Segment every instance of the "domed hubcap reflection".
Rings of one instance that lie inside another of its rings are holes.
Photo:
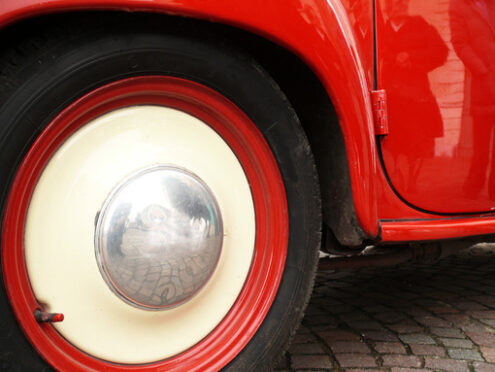
[[[156,166],[139,172],[117,186],[105,203],[97,221],[95,243],[97,261],[101,272],[109,287],[123,300],[137,307],[152,310],[159,310],[174,307],[190,299],[204,286],[211,276],[216,266],[221,252],[223,237],[223,229],[221,216],[217,202],[211,191],[200,178],[184,169],[167,166]]]

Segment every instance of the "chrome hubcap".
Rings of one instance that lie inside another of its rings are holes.
[[[95,242],[96,256],[100,270],[106,282],[115,294],[131,305],[148,310],[162,310],[177,306],[191,299],[208,281],[216,267],[221,252],[223,239],[223,224],[217,201],[207,185],[196,175],[184,169],[170,166],[156,166],[141,171],[130,177],[117,186],[107,199],[97,219]]]

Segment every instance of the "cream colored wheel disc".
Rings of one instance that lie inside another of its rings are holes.
[[[158,106],[132,106],[110,112],[88,123],[70,137],[56,152],[45,168],[34,191],[28,211],[25,234],[25,256],[28,273],[34,294],[46,311],[59,312],[65,314],[65,321],[54,325],[61,335],[78,348],[95,357],[118,363],[146,363],[168,358],[188,349],[209,334],[221,321],[233,305],[244,284],[252,261],[255,239],[255,216],[249,184],[238,160],[227,144],[206,124],[190,115],[177,110]],[[157,165],[177,166],[195,174],[207,185],[216,198],[223,220],[224,236],[222,250],[218,264],[209,281],[192,299],[172,309],[153,311],[133,307],[114,294],[102,277],[95,256],[95,218],[114,188],[125,179],[138,171]]]

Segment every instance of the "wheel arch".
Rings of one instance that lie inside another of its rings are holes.
[[[230,19],[218,9],[216,16],[208,15],[209,20],[197,19],[206,17],[205,10],[198,13],[193,10],[195,2],[191,1],[189,5],[178,12],[189,17],[180,17],[168,14],[160,14],[155,17],[164,17],[172,27],[178,27],[186,32],[199,33],[205,31],[214,36],[219,36],[251,54],[274,78],[292,103],[309,138],[319,173],[322,192],[324,221],[333,231],[340,242],[345,245],[359,245],[365,238],[377,236],[378,230],[375,200],[375,147],[371,119],[371,114],[365,78],[350,28],[342,36],[345,27],[322,25],[333,38],[320,44],[340,57],[331,62],[311,55],[302,44],[302,40],[295,38],[294,32],[278,35],[274,30],[262,29],[255,24],[248,24],[248,16],[241,22],[235,14]],[[11,42],[24,33],[28,33],[33,21],[39,26],[48,23],[59,22],[68,15],[92,17],[101,14],[123,15],[125,8],[113,6],[105,1],[78,1],[79,6],[73,6],[75,2],[51,1],[46,3],[44,7],[32,5],[33,1],[25,0],[17,2],[7,2],[0,11],[0,22],[5,26],[0,31],[0,36],[8,33]],[[158,12],[170,13],[172,5],[162,4],[161,8],[140,9],[135,3],[131,9],[145,13]],[[328,7],[335,18],[346,15],[335,11],[335,7]],[[319,26],[307,24],[305,29],[314,28]],[[203,9],[204,5],[195,4],[197,9]],[[137,12],[126,15],[132,18]],[[313,4],[315,12],[320,7]],[[352,67],[344,64],[352,61]],[[220,23],[209,22],[212,18]],[[335,73],[334,69],[341,70],[339,74]]]

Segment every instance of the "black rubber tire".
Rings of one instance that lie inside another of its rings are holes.
[[[30,37],[17,42],[16,48],[4,54],[1,61],[0,122],[0,193],[2,205],[2,219],[10,184],[23,157],[41,130],[66,106],[84,94],[102,85],[125,77],[156,74],[180,77],[202,83],[226,96],[245,112],[262,132],[278,163],[284,180],[288,200],[290,225],[288,255],[285,269],[279,291],[266,319],[253,338],[240,354],[226,368],[233,371],[270,370],[286,348],[301,319],[312,288],[318,254],[321,222],[319,188],[313,157],[308,142],[295,113],[277,85],[253,59],[230,45],[203,33],[201,38],[163,28],[154,18],[137,20],[129,16],[115,21],[108,19],[97,21],[91,18],[82,19],[45,30],[34,39]],[[2,285],[0,296],[0,368],[12,370],[43,370],[47,367],[26,339],[16,322]]]

